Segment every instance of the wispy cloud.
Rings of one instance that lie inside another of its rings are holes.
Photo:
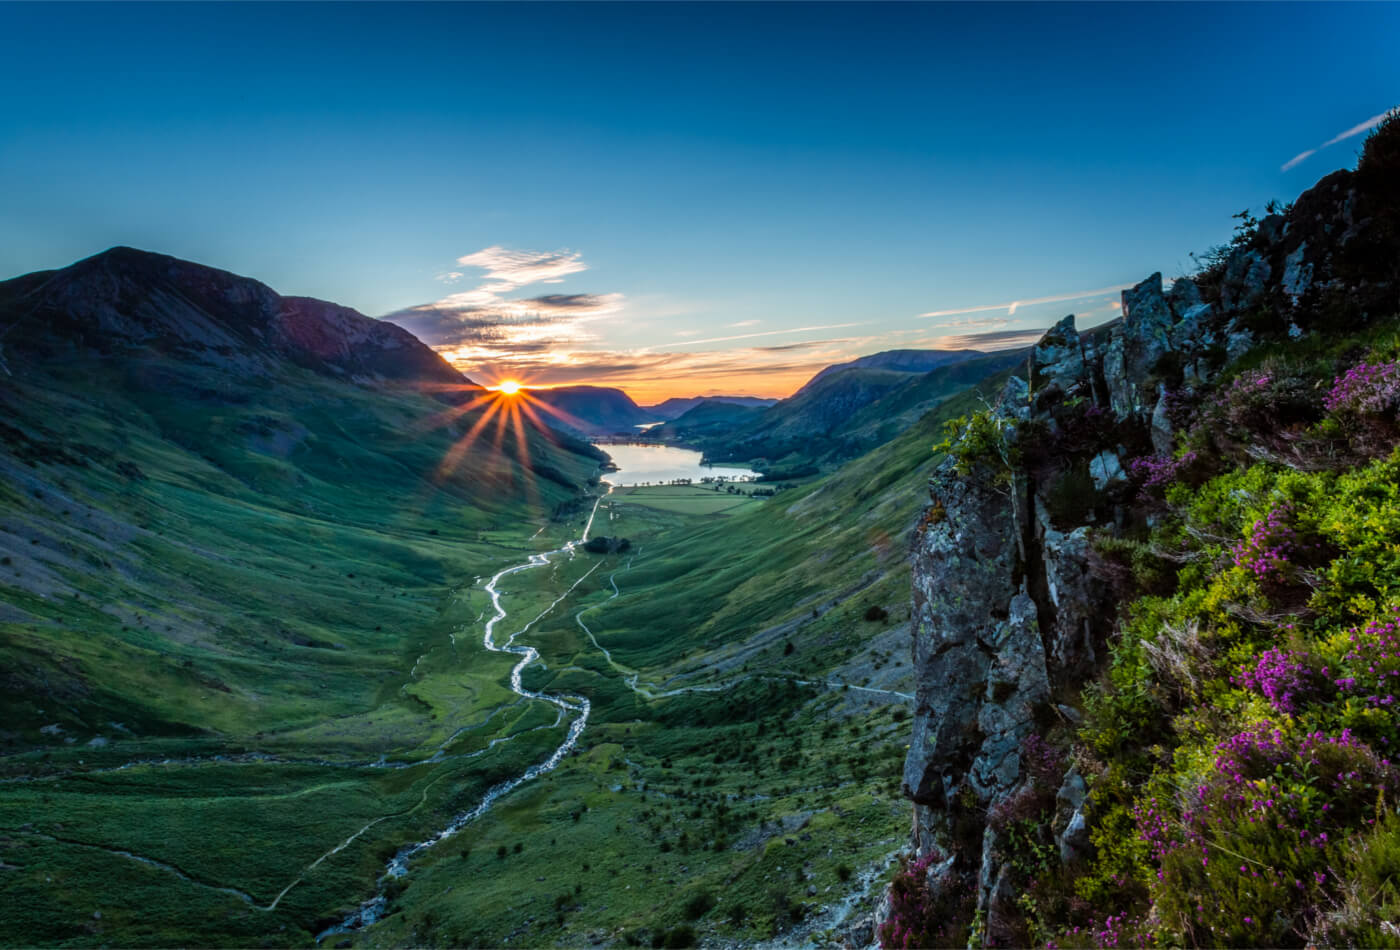
[[[763,331],[679,342],[671,345],[677,346],[704,345],[771,336],[807,332],[812,332],[861,326],[861,323],[842,323],[838,324],[806,326],[779,330]]]
[[[1130,288],[1133,284],[1123,284],[1102,288],[1012,301],[1005,303],[982,305],[962,308],[932,311],[918,315],[923,318],[935,318],[987,312],[1004,311],[1006,316],[1014,316],[1019,308],[1036,305],[1077,300],[1118,292]]]
[[[1343,141],[1371,130],[1381,123],[1390,112],[1387,110],[1338,134],[1315,148],[1305,150],[1292,158],[1281,166],[1281,171],[1289,171],[1321,150]]]
[[[1006,330],[944,336],[936,342],[939,349],[955,349],[998,350],[1018,348],[1036,343],[1046,333],[1046,328]]]
[[[563,250],[548,252],[525,250],[511,250],[496,245],[458,258],[457,262],[460,266],[478,268],[486,271],[484,287],[496,293],[503,293],[530,284],[542,282],[556,282],[567,276],[587,269],[578,252]]]
[[[450,351],[458,358],[514,357],[522,354],[537,353],[566,344],[578,344],[595,338],[586,324],[621,311],[625,298],[620,293],[553,293],[522,297],[505,296],[534,284],[555,284],[588,268],[578,252],[566,250],[550,251],[514,250],[493,246],[457,258],[457,266],[485,271],[476,287],[449,295],[439,300],[399,310],[383,317],[408,329],[431,346]],[[438,275],[439,280],[452,284],[464,278],[463,271],[454,270]]]

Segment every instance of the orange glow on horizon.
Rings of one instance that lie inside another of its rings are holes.
[[[513,379],[508,379],[501,382],[495,389],[506,395],[512,396],[520,392],[522,387],[520,383]]]

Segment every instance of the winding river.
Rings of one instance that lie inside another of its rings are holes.
[[[526,731],[554,728],[571,716],[564,740],[547,758],[490,788],[472,808],[456,814],[445,826],[427,838],[401,848],[386,865],[373,895],[342,921],[317,935],[317,943],[332,935],[360,930],[380,920],[388,905],[386,890],[391,882],[405,876],[413,859],[453,836],[488,811],[500,799],[526,783],[554,770],[575,749],[590,717],[591,702],[578,694],[537,692],[523,687],[523,670],[541,658],[537,648],[515,642],[564,601],[605,563],[601,559],[502,644],[495,641],[496,628],[508,615],[501,603],[501,582],[514,574],[548,565],[561,556],[571,556],[588,538],[604,494],[597,497],[579,538],[550,551],[529,555],[526,560],[498,571],[483,587],[490,599],[492,615],[485,620],[481,642],[489,652],[513,654],[519,658],[510,671],[509,686],[518,698],[514,702],[544,701],[558,708],[556,722]],[[719,683],[673,686],[641,682],[640,672],[615,660],[582,618],[620,595],[615,572],[608,578],[613,593],[606,601],[576,611],[575,622],[632,691],[648,701],[694,692],[723,692],[746,680],[763,679],[836,689],[852,689],[883,694],[897,700],[911,701],[912,695],[860,686],[833,679],[809,680],[782,674],[744,674]],[[274,911],[284,897],[314,869],[343,850],[378,823],[413,812],[426,803],[430,789],[449,773],[443,773],[425,786],[418,803],[405,811],[382,815],[370,821],[309,865],[266,905],[260,905],[247,893],[196,879],[175,866],[121,849],[73,841],[67,843],[96,848],[167,872],[189,882],[231,894],[262,912]],[[346,768],[404,768],[426,763],[475,758],[515,735],[494,738],[486,748],[462,755],[444,755],[455,733],[430,757],[402,762],[327,762],[286,759],[274,755],[258,754],[133,761],[108,769],[85,770],[89,773],[119,771],[139,766],[194,766],[219,762],[231,764],[299,761]],[[12,778],[5,782],[54,781],[73,773],[63,772],[47,776]],[[631,568],[630,558],[622,572]]]
[[[523,699],[543,700],[557,707],[561,716],[573,715],[565,739],[547,759],[532,766],[522,773],[491,788],[474,807],[457,815],[443,828],[430,837],[400,849],[389,862],[379,880],[376,893],[343,921],[319,934],[317,943],[334,934],[358,930],[380,920],[387,905],[386,887],[392,880],[402,878],[415,857],[455,835],[467,825],[484,814],[502,797],[524,784],[555,769],[576,746],[590,715],[592,703],[584,696],[573,694],[552,694],[533,691],[522,687],[523,670],[539,658],[538,650],[532,646],[515,644],[515,640],[556,607],[602,564],[601,559],[531,621],[511,635],[503,645],[494,641],[495,627],[508,615],[501,603],[500,581],[514,574],[547,565],[558,555],[572,555],[576,548],[587,541],[600,503],[606,494],[597,498],[579,539],[567,541],[561,548],[529,556],[526,561],[503,569],[492,576],[484,589],[489,595],[494,615],[485,622],[482,645],[491,652],[513,654],[521,657],[510,672],[510,689]]]

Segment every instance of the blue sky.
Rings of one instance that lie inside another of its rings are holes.
[[[405,322],[486,382],[511,374],[540,382],[588,381],[621,385],[641,397],[727,390],[782,395],[822,364],[889,347],[1003,344],[1070,311],[1092,324],[1111,317],[1117,288],[1161,269],[1169,278],[1190,269],[1189,255],[1229,236],[1232,212],[1295,196],[1328,170],[1352,164],[1364,135],[1322,144],[1400,103],[1400,4],[786,5],[21,5],[0,6],[0,275],[60,266],[118,243],[146,247],[257,277],[283,293],[314,295]],[[1095,291],[1091,297],[1009,307],[1009,303]]]

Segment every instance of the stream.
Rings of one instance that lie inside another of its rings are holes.
[[[543,693],[523,687],[523,671],[541,658],[536,647],[516,644],[516,640],[556,608],[605,563],[601,559],[502,644],[495,641],[495,629],[508,615],[501,603],[500,582],[514,574],[549,565],[560,555],[571,555],[587,541],[604,494],[597,498],[579,538],[547,552],[528,555],[526,560],[497,571],[484,586],[494,615],[486,619],[481,642],[489,652],[513,654],[519,658],[511,670],[508,687],[518,696],[516,703],[532,700],[547,702],[559,710],[555,723],[526,731],[554,728],[572,716],[563,742],[545,759],[490,788],[472,808],[457,814],[433,835],[401,848],[387,864],[378,880],[375,894],[339,923],[317,934],[317,943],[333,935],[358,931],[380,920],[388,907],[387,885],[405,876],[413,859],[446,840],[489,811],[497,801],[523,785],[556,769],[567,755],[575,749],[592,713],[589,699],[572,693]],[[721,683],[673,687],[641,682],[640,672],[615,661],[582,617],[620,596],[615,571],[608,579],[613,594],[606,601],[578,610],[574,617],[578,625],[631,690],[648,701],[694,692],[724,692],[747,680],[763,679],[883,694],[905,702],[914,699],[908,694],[845,683],[835,680],[809,680],[790,675],[745,674]],[[444,755],[456,732],[428,758],[398,762],[321,762],[317,760],[293,760],[267,754],[135,760],[112,768],[86,770],[89,774],[124,770],[141,765],[199,765],[216,762],[299,762],[349,768],[404,768],[426,763],[474,758],[517,736],[498,737],[475,753]],[[244,892],[199,881],[168,864],[124,850],[83,844],[172,873],[184,880],[229,893],[265,912],[274,911],[288,892],[304,880],[306,875],[383,821],[411,813],[426,803],[429,791],[446,773],[425,786],[418,802],[406,810],[376,817],[310,864],[267,905],[259,905]],[[52,781],[74,773],[62,772],[46,776],[9,778],[0,782]],[[487,716],[487,721],[506,707],[501,707]],[[622,571],[632,568],[630,558]],[[450,635],[455,645],[459,633]]]
[[[604,562],[599,561],[534,618],[510,636],[503,645],[494,641],[495,627],[508,615],[501,603],[500,581],[513,574],[548,565],[555,556],[572,554],[578,546],[586,542],[603,495],[597,498],[579,539],[566,542],[562,547],[547,552],[529,555],[526,561],[503,569],[492,576],[484,589],[489,595],[494,615],[485,622],[482,645],[490,652],[515,654],[520,658],[511,671],[509,682],[511,690],[523,699],[541,700],[558,707],[561,716],[574,715],[564,740],[547,759],[532,766],[522,773],[491,787],[474,807],[457,815],[443,828],[428,838],[401,848],[387,864],[375,894],[341,922],[317,935],[317,943],[332,935],[358,930],[379,921],[387,906],[386,885],[407,873],[409,864],[415,857],[453,836],[489,810],[494,803],[520,786],[555,769],[576,746],[589,718],[592,703],[585,697],[574,694],[552,694],[532,691],[523,687],[522,678],[524,669],[539,659],[538,650],[532,646],[515,644],[515,640],[556,607]]]

